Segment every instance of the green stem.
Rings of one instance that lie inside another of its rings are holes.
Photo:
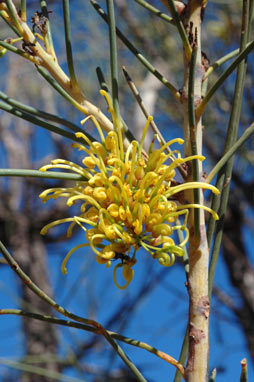
[[[206,180],[207,183],[211,183],[211,182],[214,177],[223,167],[228,161],[235,153],[250,137],[254,132],[254,123],[252,123],[252,125],[247,128],[242,135],[233,145],[219,161],[211,171],[207,177]]]
[[[38,65],[39,61],[38,58],[33,56],[32,56],[24,51],[4,41],[0,41],[0,46],[1,46],[12,52],[17,54],[23,57],[36,64],[37,63]]]
[[[192,49],[189,42],[188,37],[185,30],[184,26],[178,14],[177,10],[175,6],[174,0],[168,0],[168,5],[170,9],[173,19],[174,20],[179,33],[181,39],[183,44],[185,54],[188,61],[190,61],[191,57]]]
[[[120,39],[128,48],[141,63],[164,85],[168,88],[178,101],[180,101],[180,94],[178,90],[156,69],[135,47],[124,35],[117,27],[116,29],[116,33],[117,35]],[[95,0],[90,0],[91,3],[95,9],[104,20],[108,23],[108,16]]]
[[[21,12],[21,20],[25,22],[27,21],[26,14],[26,0],[21,0],[21,4],[20,8]]]
[[[220,87],[229,76],[237,67],[248,55],[253,49],[254,47],[254,42],[253,40],[250,44],[243,49],[239,55],[233,62],[224,72],[218,79],[215,83],[208,91],[206,95],[196,110],[196,114],[197,118],[200,118],[206,106],[219,87]]]
[[[17,11],[12,1],[13,0],[5,0],[5,2],[9,12],[9,14],[15,25],[20,34],[22,32],[22,28],[21,28],[18,16]]]
[[[122,349],[113,339],[110,335],[98,322],[81,317],[70,312],[58,304],[35,284],[22,270],[6,248],[0,240],[0,250],[6,260],[10,266],[18,276],[37,296],[43,300],[54,309],[61,314],[71,319],[84,324],[92,326],[98,330],[105,338],[110,344],[120,357],[127,366],[133,373],[137,378],[138,381],[142,382],[146,382],[146,380],[132,362],[131,362]]]
[[[24,104],[10,97],[1,91],[0,92],[0,99],[1,99],[10,105],[15,107],[28,113],[47,120],[59,123],[67,127],[73,131],[77,132],[83,130],[78,126],[76,125],[71,122],[57,116],[40,110]]]
[[[142,0],[135,0],[135,2],[136,2],[153,13],[155,14],[162,19],[167,22],[173,25],[175,25],[175,23],[172,17],[170,17],[166,14],[161,11],[147,2],[148,1]]]
[[[70,21],[70,17],[69,0],[62,0],[63,8],[64,24],[65,36],[66,52],[68,68],[70,77],[72,84],[74,87],[78,87],[78,85],[75,73],[73,60],[72,47],[71,38]]]
[[[19,177],[31,178],[35,177],[36,178],[57,179],[68,180],[79,181],[83,181],[88,180],[82,176],[82,175],[74,173],[47,171],[43,171],[27,169],[0,169],[0,176],[4,176]]]

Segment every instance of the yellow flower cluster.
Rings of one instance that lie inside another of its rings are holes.
[[[80,215],[55,221],[47,225],[41,230],[41,234],[46,234],[49,228],[62,223],[71,222],[67,231],[67,237],[71,237],[74,225],[79,225],[85,232],[87,243],[76,246],[67,255],[62,266],[62,271],[66,273],[66,262],[73,252],[79,248],[89,246],[94,251],[98,263],[109,267],[112,261],[117,259],[121,261],[114,267],[114,283],[121,289],[126,288],[132,280],[134,273],[132,267],[137,262],[136,255],[138,250],[141,246],[164,266],[171,266],[175,260],[175,256],[182,256],[184,252],[183,248],[188,240],[189,233],[186,226],[188,214],[188,208],[194,207],[206,209],[217,219],[217,215],[208,207],[191,204],[187,205],[181,205],[172,200],[174,195],[187,189],[200,188],[206,188],[218,193],[216,188],[208,184],[200,182],[192,182],[176,185],[172,181],[175,175],[175,168],[184,163],[195,159],[204,160],[202,156],[193,156],[182,158],[180,152],[176,150],[167,155],[164,150],[175,143],[182,144],[183,140],[178,138],[170,141],[158,149],[153,150],[153,142],[148,153],[143,152],[143,144],[147,130],[153,117],[149,117],[145,126],[141,142],[132,141],[124,151],[122,135],[118,126],[114,131],[110,131],[105,137],[96,119],[91,116],[82,121],[83,124],[88,118],[92,119],[100,134],[101,142],[93,142],[83,133],[76,133],[77,137],[84,140],[84,145],[74,142],[73,147],[86,153],[81,166],[66,160],[58,159],[52,161],[50,165],[42,167],[41,171],[57,168],[66,169],[80,174],[84,177],[84,181],[77,181],[73,187],[65,188],[53,188],[45,190],[40,196],[43,202],[60,197],[67,197],[67,205],[72,206],[75,202],[80,202]],[[177,245],[172,238],[172,233],[179,228],[185,232],[185,239]],[[106,97],[115,127],[117,124],[115,114],[110,100],[106,92],[100,91]],[[125,283],[121,287],[116,280],[116,270],[121,267]],[[184,216],[184,224],[176,224],[180,215]]]

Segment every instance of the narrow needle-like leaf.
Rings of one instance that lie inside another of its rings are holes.
[[[206,106],[219,87],[220,87],[229,76],[237,67],[248,55],[253,49],[254,47],[254,41],[252,41],[239,55],[233,62],[218,79],[215,83],[208,91],[206,95],[196,110],[196,114],[197,118],[200,118]]]
[[[24,104],[12,98],[7,96],[6,94],[1,91],[0,92],[0,99],[1,99],[10,105],[15,107],[26,112],[34,115],[40,118],[47,119],[45,120],[56,122],[65,126],[76,132],[83,130],[78,126],[67,120],[59,117],[56,115],[51,114],[32,107]]]
[[[250,127],[246,129],[242,135],[233,145],[225,154],[219,161],[211,171],[207,177],[206,179],[207,183],[211,183],[212,180],[216,175],[223,167],[227,162],[236,152],[249,138],[254,132],[254,122]]]
[[[209,219],[207,230],[207,236],[208,244],[210,247],[213,233],[215,229],[214,241],[209,268],[209,298],[211,298],[214,277],[218,258],[221,244],[223,230],[224,218],[228,202],[230,181],[232,174],[234,156],[231,156],[224,167],[219,171],[216,183],[216,187],[221,191],[221,196],[213,197],[212,204],[212,209],[219,214],[220,220],[215,224],[213,220]],[[254,47],[254,41],[246,48],[249,32],[249,0],[245,0],[243,3],[241,35],[240,48],[241,53],[235,61],[239,60],[238,64],[235,87],[230,118],[228,125],[227,133],[224,150],[224,155],[227,153],[236,141],[240,117],[244,84],[247,66],[246,61],[242,60],[247,57],[247,50],[250,49],[248,52]]]
[[[115,114],[114,128],[119,136],[120,156],[123,161],[124,153],[122,135],[122,130],[120,112],[119,104],[118,89],[118,68],[117,53],[116,32],[115,21],[114,8],[114,4],[113,0],[106,0],[108,13],[109,40],[110,44],[110,58],[111,76],[112,96],[113,102],[113,106]]]
[[[44,171],[25,169],[0,169],[0,176],[16,177],[35,178],[57,179],[69,180],[78,181],[84,181],[87,179],[82,176],[82,175],[75,173],[56,172],[52,171]]]
[[[64,22],[65,38],[66,52],[68,68],[72,84],[74,87],[78,86],[74,68],[71,38],[70,21],[70,17],[69,0],[62,0],[63,8]]]
[[[116,29],[116,33],[117,35],[120,39],[128,48],[143,65],[161,82],[169,89],[178,101],[180,101],[181,97],[179,91],[160,73],[139,51],[124,35],[117,27]],[[95,9],[104,20],[108,23],[108,16],[95,0],[90,0],[91,3]]]
[[[215,61],[212,65],[210,65],[203,78],[203,81],[205,81],[215,70],[228,61],[234,58],[238,55],[239,55],[240,50],[239,48],[229,53]],[[249,43],[245,46],[247,47],[251,44]]]
[[[172,17],[170,17],[166,14],[161,11],[155,7],[151,5],[151,4],[144,0],[135,0],[135,2],[136,2],[153,13],[155,14],[162,19],[167,22],[173,25],[175,25],[175,23]]]
[[[179,16],[175,5],[174,0],[168,0],[168,5],[172,15],[173,19],[174,20],[179,33],[181,39],[183,44],[185,54],[188,60],[190,62],[192,49],[191,47],[183,24]]]
[[[34,124],[42,127],[50,131],[70,139],[74,141],[76,141],[80,142],[80,138],[76,138],[75,134],[74,134],[54,125],[53,125],[27,113],[8,104],[0,101],[0,109],[4,110],[18,117],[30,122]],[[92,140],[94,140],[93,137]]]
[[[130,77],[125,67],[123,66],[122,68],[127,82],[135,98],[145,117],[148,118],[149,114],[146,109],[141,96],[139,92],[134,83]],[[150,123],[150,125],[153,130],[155,134],[157,134],[161,141],[165,146],[166,142],[164,138],[153,120]],[[186,178],[187,173],[186,172],[182,166],[181,165],[177,167],[183,178]],[[168,147],[166,147],[166,150],[169,154],[173,151]],[[176,159],[174,155],[172,153],[172,158]]]
[[[43,15],[47,20],[47,30],[45,38],[46,38],[46,42],[45,45],[48,53],[51,54],[56,60],[56,56],[53,43],[52,37],[50,24],[49,17],[49,12],[47,8],[47,1],[45,0],[40,0],[40,4],[42,13]]]

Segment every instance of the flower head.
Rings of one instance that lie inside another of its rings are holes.
[[[96,259],[99,264],[105,264],[108,268],[113,260],[120,260],[114,269],[114,282],[121,289],[127,288],[134,275],[133,267],[137,261],[137,251],[142,247],[163,266],[171,266],[174,262],[176,256],[183,256],[184,252],[183,248],[188,240],[189,234],[187,226],[188,209],[192,207],[203,208],[207,210],[217,219],[217,214],[207,207],[192,204],[183,205],[173,200],[173,196],[186,189],[201,188],[208,188],[215,193],[219,192],[216,188],[208,184],[200,182],[189,182],[182,184],[178,184],[174,181],[175,169],[180,165],[193,159],[204,160],[203,156],[195,155],[182,159],[180,152],[176,150],[166,155],[165,149],[175,143],[182,144],[183,140],[179,138],[173,139],[154,151],[152,142],[148,154],[143,151],[143,143],[152,117],[148,117],[140,143],[134,140],[124,150],[122,134],[119,128],[104,135],[96,119],[92,115],[81,122],[83,124],[88,118],[92,119],[100,134],[101,142],[91,142],[84,133],[76,133],[77,137],[83,139],[84,144],[74,143],[73,147],[85,153],[82,166],[66,160],[58,159],[52,161],[50,165],[42,167],[41,171],[57,168],[66,169],[80,174],[84,177],[84,181],[77,181],[73,187],[63,188],[53,188],[45,190],[40,196],[43,202],[47,202],[51,198],[65,197],[68,207],[78,202],[80,206],[80,213],[76,216],[55,221],[47,225],[41,230],[41,234],[46,234],[49,228],[62,223],[70,223],[67,233],[67,237],[71,237],[73,228],[76,224],[84,230],[87,243],[76,246],[67,255],[62,266],[62,271],[66,273],[65,263],[76,249],[89,245],[96,255]],[[185,231],[185,239],[180,243],[176,243],[171,236],[175,230]],[[116,272],[118,268],[122,268],[122,275],[125,282],[122,287],[116,282]],[[109,110],[112,114],[114,127],[117,123],[113,108],[106,92],[100,91],[106,98],[109,105]],[[185,217],[182,224],[177,223],[181,214]]]

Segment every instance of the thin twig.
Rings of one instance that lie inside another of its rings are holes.
[[[60,319],[50,316],[40,314],[31,312],[26,312],[21,310],[15,309],[0,309],[0,315],[8,314],[25,316],[30,318],[48,322],[59,325],[71,327],[95,333],[96,334],[101,334],[98,329],[88,325],[79,323],[77,322]],[[112,331],[108,331],[111,337],[130,345],[146,350],[150,352],[169,363],[177,368],[183,377],[184,369],[182,365],[176,360],[172,357],[165,353],[153,347],[146,343],[126,337]]]
[[[74,314],[70,312],[58,304],[42,290],[33,282],[19,266],[17,262],[13,258],[1,241],[0,242],[0,250],[6,260],[10,266],[18,276],[27,286],[30,289],[40,298],[43,300],[54,309],[61,314],[71,319],[84,324],[89,325],[97,329],[100,334],[107,340],[123,361],[126,365],[133,373],[137,378],[138,381],[142,382],[146,382],[146,380],[139,371],[136,367],[130,360],[122,349],[113,339],[103,326],[97,322],[93,320],[87,319]]]

